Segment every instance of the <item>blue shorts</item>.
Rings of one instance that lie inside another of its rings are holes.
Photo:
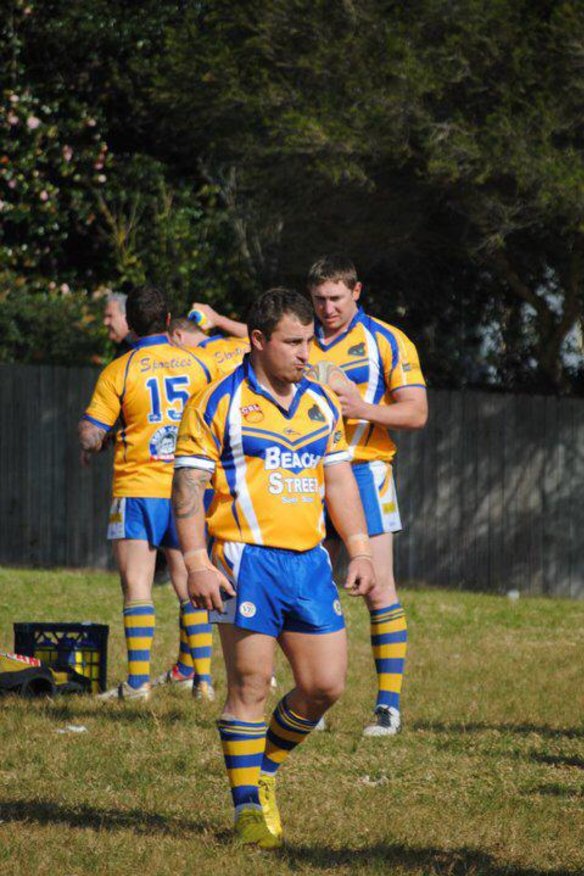
[[[352,464],[352,468],[358,487],[365,515],[368,536],[374,536],[389,532],[399,532],[402,527],[391,464],[381,461]],[[327,514],[326,523],[326,530],[327,538],[339,538],[330,519]]]
[[[146,541],[154,547],[178,548],[179,544],[170,499],[154,498],[132,498],[128,497],[113,499],[110,511],[107,533],[107,540],[126,539],[133,539]]]
[[[242,629],[265,634],[277,638],[283,630],[311,634],[333,633],[344,628],[345,624],[338,593],[332,578],[332,571],[328,554],[322,545],[303,552],[230,542],[214,542],[212,549],[212,560],[232,583],[237,596],[224,598],[225,613],[209,612],[210,623],[231,623]]]

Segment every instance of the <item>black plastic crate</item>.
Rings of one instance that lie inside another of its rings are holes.
[[[75,674],[89,681],[88,688],[93,693],[104,692],[107,687],[107,648],[109,629],[107,625],[88,622],[68,623],[31,623],[14,623],[14,649],[15,653],[40,659],[45,665],[50,666],[56,673]]]

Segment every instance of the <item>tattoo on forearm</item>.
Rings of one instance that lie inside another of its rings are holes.
[[[83,420],[79,423],[78,430],[79,439],[82,449],[89,452],[98,452],[101,448],[103,440],[106,434],[105,430],[100,429],[86,420]]]
[[[177,469],[173,475],[172,504],[176,520],[193,517],[202,507],[203,495],[209,481],[209,474],[200,470],[186,469]]]

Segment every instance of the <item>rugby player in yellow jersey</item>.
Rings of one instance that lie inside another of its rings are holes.
[[[192,611],[189,616],[182,606],[179,616],[179,647],[177,659],[170,668],[152,681],[154,686],[169,684],[179,689],[187,690],[194,685],[195,695],[205,696],[212,695],[211,677],[212,637],[211,627],[204,613]],[[220,334],[209,336],[200,329],[196,321],[186,317],[174,317],[169,321],[168,334],[172,343],[194,353],[200,361],[207,365],[210,371],[215,377],[227,374],[240,364],[245,353],[249,351],[248,338],[226,337]],[[198,303],[197,308],[201,311],[205,308],[207,323],[213,326],[227,324],[236,330],[242,325],[247,333],[247,326],[232,320],[226,321],[210,308]],[[209,504],[212,494],[210,489],[204,501]],[[193,663],[194,656],[197,667],[196,673]]]
[[[172,342],[185,349],[192,350],[203,361],[209,364],[210,369],[219,376],[226,375],[235,369],[241,362],[245,353],[249,352],[250,346],[247,338],[224,336],[220,334],[208,336],[193,321],[186,317],[172,318],[169,325],[169,336]]]
[[[186,404],[177,442],[172,499],[181,546],[188,571],[188,590],[196,606],[210,610],[210,618],[219,625],[227,673],[227,697],[218,726],[235,809],[235,828],[241,841],[269,849],[282,843],[282,828],[275,798],[275,772],[344,690],[347,659],[345,625],[327,551],[323,549],[324,526],[323,499],[350,556],[346,586],[353,595],[366,595],[375,583],[363,512],[348,456],[340,407],[331,390],[304,377],[313,330],[313,311],[304,297],[284,289],[273,289],[257,298],[247,320],[252,352],[233,373],[213,383]],[[263,717],[277,640],[292,667],[295,685],[279,702],[267,727]],[[211,560],[207,552],[203,495],[210,482],[214,491],[206,522],[212,541]]]
[[[366,597],[370,618],[371,641],[376,668],[378,689],[373,722],[364,729],[365,736],[394,736],[401,728],[400,700],[407,643],[407,629],[405,615],[397,595],[393,569],[393,533],[402,529],[391,466],[396,449],[390,434],[392,430],[417,430],[425,425],[428,412],[425,384],[415,347],[402,331],[364,313],[358,303],[362,287],[352,262],[344,256],[325,256],[311,266],[307,282],[317,319],[310,359],[312,365],[325,361],[338,365],[348,379],[334,387],[341,404],[353,468],[365,512],[376,574],[376,586]],[[339,546],[338,538],[330,528],[326,545],[334,562]]]
[[[108,365],[99,376],[90,405],[79,424],[79,437],[83,450],[94,453],[99,451],[107,435],[119,418],[121,423],[115,439],[113,498],[107,536],[111,540],[120,576],[124,602],[123,616],[128,658],[128,678],[117,687],[100,696],[107,699],[147,699],[150,693],[150,660],[155,622],[152,588],[157,546],[164,547],[172,582],[184,612],[190,615],[193,611],[187,589],[187,573],[179,549],[170,500],[176,437],[184,405],[191,394],[206,385],[214,375],[195,355],[171,345],[166,330],[169,317],[165,296],[159,289],[147,286],[130,291],[127,301],[127,322],[137,336],[133,349]],[[205,678],[198,693],[211,698],[210,679]],[[195,654],[196,640],[189,644]]]

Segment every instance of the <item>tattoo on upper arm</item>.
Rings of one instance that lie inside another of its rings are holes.
[[[183,519],[195,516],[202,506],[204,492],[210,480],[210,474],[201,470],[184,468],[175,470],[173,478],[172,499],[172,506],[176,519]]]

